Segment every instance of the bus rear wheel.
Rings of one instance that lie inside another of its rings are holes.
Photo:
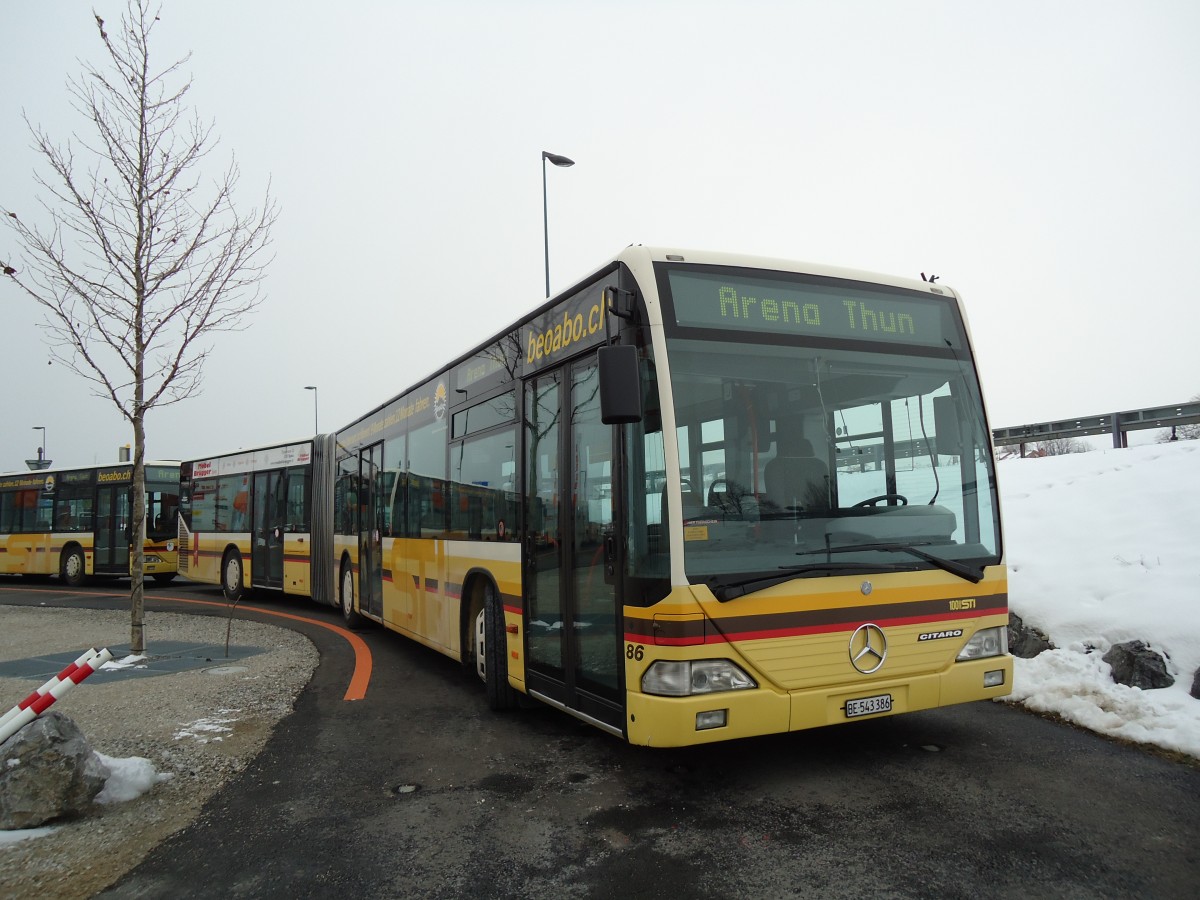
[[[82,550],[74,545],[63,552],[60,567],[60,574],[63,581],[69,586],[78,587],[84,584],[86,577],[85,561]]]
[[[489,582],[485,585],[483,606],[476,617],[475,630],[476,663],[478,675],[484,680],[489,707],[494,710],[505,710],[515,708],[518,704],[517,693],[508,682],[507,665],[507,638],[503,611],[498,593],[493,585]]]
[[[242,560],[239,552],[233,549],[226,552],[222,565],[222,588],[227,601],[232,604],[238,602],[244,594]]]
[[[347,562],[342,565],[341,577],[340,604],[345,624],[350,628],[362,628],[367,622],[354,608],[354,574],[352,566]]]

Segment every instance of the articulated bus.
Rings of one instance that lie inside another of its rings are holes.
[[[955,292],[944,285],[784,261],[630,247],[583,281],[423,381],[336,433],[333,503],[335,599],[350,624],[371,620],[473,667],[484,681],[490,706],[504,708],[533,697],[638,745],[677,746],[804,729],[1001,696],[1011,691],[1012,659],[1007,650],[1007,592],[993,451],[963,309]]]
[[[234,603],[249,589],[266,589],[333,603],[332,558],[332,437],[319,435],[300,442],[248,450],[180,464],[179,571],[191,581],[221,585],[227,598]]]
[[[129,576],[131,563],[132,495],[133,463],[70,469],[35,471],[0,475],[0,574],[57,575],[70,586],[79,586],[91,575]],[[145,504],[144,573],[160,583],[168,583],[177,575],[176,522],[179,497],[179,463],[158,462],[145,464]]]

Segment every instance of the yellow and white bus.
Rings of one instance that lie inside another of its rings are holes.
[[[132,462],[112,465],[56,470],[44,470],[0,475],[0,574],[57,575],[70,586],[79,586],[91,575],[126,576],[130,575],[132,528]],[[145,506],[144,573],[161,583],[170,582],[177,573],[176,523],[179,495],[179,463],[157,462],[145,464]]]
[[[191,581],[221,585],[228,600],[235,603],[247,590],[259,588],[312,598],[321,602],[334,602],[331,571],[332,539],[330,494],[332,483],[332,439],[326,435],[307,440],[184,462],[180,466],[180,514],[179,518],[180,572]]]
[[[676,746],[790,731],[1000,696],[1011,690],[1006,577],[991,438],[962,306],[953,289],[933,283],[778,260],[631,247],[561,295],[336,434],[333,559],[337,601],[349,623],[372,620],[476,668],[494,708],[513,706],[521,694],[543,701],[637,745]]]

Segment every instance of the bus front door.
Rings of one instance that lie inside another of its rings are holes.
[[[284,528],[285,499],[282,495],[283,470],[254,473],[253,495],[251,582],[254,587],[283,588]]]
[[[382,566],[383,509],[382,500],[383,446],[381,442],[362,450],[360,456],[360,481],[361,485],[359,535],[359,606],[362,611],[377,618],[382,616],[383,585]]]
[[[612,532],[613,428],[600,422],[597,366],[591,361],[568,365],[527,382],[524,401],[525,545],[525,622],[527,674],[529,691],[620,733],[624,733],[622,631],[618,628],[621,608],[613,577],[608,574],[617,543]]]
[[[97,489],[97,497],[93,555],[93,572],[126,576],[129,574],[131,532],[132,524],[130,512],[131,507],[128,485],[100,485]]]

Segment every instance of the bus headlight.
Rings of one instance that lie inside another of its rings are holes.
[[[963,661],[990,657],[1002,655],[1008,652],[1007,641],[1007,626],[998,626],[977,631],[970,639],[958,655],[956,661]]]
[[[676,661],[660,660],[653,663],[644,674],[642,680],[642,691],[647,694],[671,696],[686,696],[736,690],[757,688],[757,684],[747,673],[729,660],[715,659],[695,661]]]

